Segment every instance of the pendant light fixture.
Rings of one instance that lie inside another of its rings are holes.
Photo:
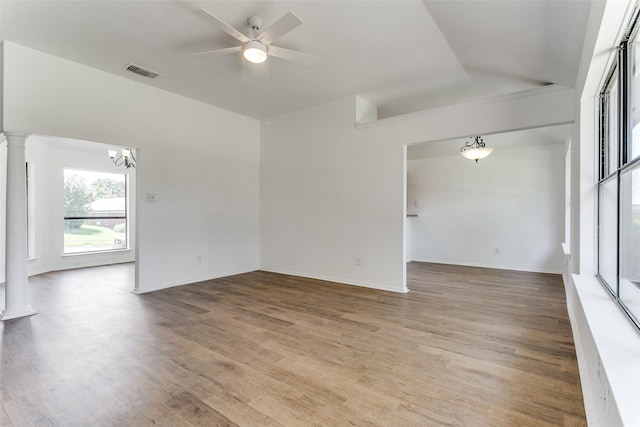
[[[136,160],[134,156],[132,148],[122,148],[120,155],[117,150],[111,150],[113,149],[108,150],[109,157],[113,162],[117,166],[123,166],[123,165],[127,168],[131,168],[131,167],[135,168],[135,164]]]
[[[461,155],[468,159],[477,161],[484,158],[491,154],[493,150],[493,148],[486,147],[484,142],[481,136],[474,136],[468,141],[460,148]]]

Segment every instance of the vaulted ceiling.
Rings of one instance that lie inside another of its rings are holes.
[[[379,117],[386,117],[554,84],[574,87],[590,5],[590,1],[516,0],[494,1],[475,0],[417,1],[413,0],[265,1],[76,1],[3,1],[0,5],[2,39],[10,41],[252,117],[262,119],[357,94],[379,106]],[[239,30],[249,33],[245,19],[252,15],[262,16],[265,28],[290,11],[302,19],[303,24],[280,38],[275,44],[321,57],[320,63],[313,68],[271,57],[264,65],[244,62],[240,54],[220,56],[191,56],[192,53],[237,45],[238,41],[216,28],[201,8],[205,8]],[[124,67],[131,62],[162,74],[153,80],[127,72]]]

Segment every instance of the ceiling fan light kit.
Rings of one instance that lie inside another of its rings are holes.
[[[259,41],[252,40],[245,45],[243,49],[243,54],[244,58],[250,62],[258,64],[265,62],[267,58],[267,47]]]

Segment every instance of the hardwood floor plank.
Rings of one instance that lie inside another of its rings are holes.
[[[407,270],[409,294],[398,294],[260,271],[139,295],[133,295],[133,265],[118,265],[50,273],[30,278],[30,291],[39,315],[0,323],[0,427],[38,425],[159,426],[234,425],[248,426],[355,425],[390,426],[586,426],[573,340],[561,277],[556,275],[410,262]]]
[[[173,409],[181,416],[195,425],[230,426],[236,426],[236,424],[196,397],[187,391],[184,391],[172,397],[166,404]]]
[[[16,425],[11,421],[11,420],[5,407],[4,401],[0,400],[0,426],[5,427],[12,427]]]
[[[254,409],[245,402],[226,392],[214,394],[205,400],[207,404],[238,425],[247,426],[279,427],[283,425],[264,414]]]
[[[15,399],[7,400],[3,402],[7,414],[13,425],[24,427],[31,426],[56,426],[61,425],[55,421],[51,413],[45,408],[39,395],[35,393],[29,393],[20,396]]]

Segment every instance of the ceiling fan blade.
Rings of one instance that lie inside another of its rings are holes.
[[[195,56],[211,54],[212,55],[227,54],[237,52],[241,52],[243,48],[242,46],[236,46],[234,47],[226,48],[207,51],[196,53],[191,55],[191,56]]]
[[[291,12],[289,12],[256,37],[256,40],[261,41],[264,45],[269,45],[280,37],[302,24],[302,22],[296,15]]]
[[[311,55],[300,52],[287,49],[271,45],[268,48],[268,55],[291,61],[303,64],[309,66],[315,66],[319,62],[321,58]]]
[[[221,30],[225,32],[231,36],[244,43],[245,43],[251,40],[245,35],[231,26],[227,24],[223,21],[214,15],[210,12],[203,8],[201,10],[210,16],[214,20],[214,24]]]

